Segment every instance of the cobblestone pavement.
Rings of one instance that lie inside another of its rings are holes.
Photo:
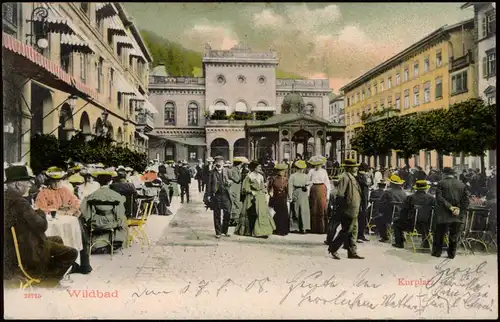
[[[157,240],[149,249],[136,245],[111,259],[99,259],[103,264],[85,278],[73,274],[73,283],[65,284],[67,289],[47,290],[35,288],[29,291],[9,290],[5,297],[5,318],[148,318],[197,319],[252,318],[256,319],[287,318],[307,319],[322,318],[379,318],[383,319],[412,318],[497,318],[498,302],[497,256],[492,254],[459,255],[452,261],[432,257],[427,253],[414,253],[409,249],[396,249],[374,240],[359,246],[359,252],[366,260],[350,260],[341,252],[341,261],[330,259],[323,243],[324,235],[305,235],[271,236],[268,240],[236,236],[215,239],[211,212],[206,211],[199,195],[192,185],[192,203],[182,205],[173,219],[168,217],[158,217],[148,223],[148,234],[158,236]],[[85,294],[91,291],[102,298],[90,298],[93,294]],[[26,311],[24,302],[30,306]]]

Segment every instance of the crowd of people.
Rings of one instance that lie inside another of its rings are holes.
[[[22,275],[17,258],[11,227],[15,228],[17,242],[24,270],[31,276],[42,279],[48,283],[60,281],[65,275],[73,273],[89,274],[92,270],[89,254],[105,254],[126,247],[130,237],[129,230],[130,222],[140,214],[139,204],[141,200],[152,200],[158,215],[171,215],[169,208],[172,198],[181,194],[181,201],[189,201],[189,185],[192,175],[186,161],[175,165],[173,161],[156,167],[152,161],[143,175],[129,167],[107,167],[102,164],[92,164],[84,165],[78,162],[68,161],[66,169],[51,167],[35,176],[30,168],[25,164],[4,164],[4,195],[5,199],[4,250],[4,278],[9,280]],[[75,216],[80,227],[83,247],[80,251],[63,244],[61,236],[46,236],[48,221],[53,216]],[[80,261],[76,263],[78,256]]]
[[[470,169],[457,176],[456,171],[448,167],[440,171],[432,169],[427,173],[420,168],[374,169],[350,159],[340,164],[321,156],[314,156],[306,161],[299,154],[295,160],[276,163],[269,160],[251,161],[244,157],[236,157],[231,162],[220,156],[202,161],[192,168],[187,161],[150,162],[143,175],[128,167],[107,167],[102,164],[84,164],[68,161],[66,169],[52,167],[35,176],[26,164],[4,165],[5,214],[4,277],[8,279],[20,274],[11,229],[15,228],[25,270],[31,275],[58,282],[67,273],[89,274],[91,270],[90,253],[108,253],[126,246],[129,240],[129,220],[138,215],[138,200],[151,197],[158,215],[171,215],[169,208],[174,197],[179,196],[181,203],[191,203],[189,186],[194,178],[207,209],[213,211],[215,238],[229,237],[229,227],[234,226],[236,235],[264,238],[274,235],[285,236],[292,232],[303,234],[326,234],[325,244],[333,258],[339,259],[338,250],[342,247],[347,250],[348,258],[363,259],[358,253],[356,245],[370,240],[366,236],[374,227],[380,237],[380,242],[392,242],[393,247],[404,248],[404,233],[415,229],[422,235],[422,248],[431,248],[432,256],[441,257],[445,235],[448,234],[448,258],[455,257],[464,220],[471,203],[486,203],[496,235],[496,168],[483,172]],[[60,236],[46,236],[47,219],[56,212],[60,215],[76,217],[81,229],[83,248],[79,253],[76,249],[64,245]],[[429,232],[433,232],[432,248],[428,237]],[[80,263],[75,263],[79,255]]]

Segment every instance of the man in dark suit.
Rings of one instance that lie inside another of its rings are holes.
[[[198,187],[199,193],[200,193],[204,191],[203,170],[204,165],[203,164],[202,159],[197,160],[199,161],[198,165],[196,165],[195,170],[196,170],[195,179],[196,179],[198,183]]]
[[[393,227],[395,239],[395,243],[391,246],[398,248],[404,248],[404,242],[403,231],[413,231],[415,228],[422,237],[422,248],[429,248],[428,239],[432,212],[435,206],[435,198],[427,192],[430,187],[426,180],[418,180],[413,188],[416,192],[413,194],[408,196],[403,204],[398,218],[396,218]],[[415,222],[415,216],[417,216],[416,223]]]
[[[469,194],[464,183],[455,178],[454,170],[446,166],[443,170],[444,178],[438,183],[436,191],[436,208],[435,212],[436,222],[436,228],[432,251],[432,256],[437,257],[441,256],[445,233],[449,230],[449,235],[448,258],[454,259],[458,245],[458,241],[460,230],[469,207]]]
[[[63,245],[62,239],[58,236],[45,236],[48,225],[45,213],[40,210],[34,210],[26,198],[35,178],[30,168],[22,165],[15,165],[5,169],[7,189],[4,195],[5,208],[4,229],[4,279],[9,279],[18,275],[22,276],[18,266],[11,227],[15,228],[20,255],[24,268],[31,277],[59,282],[74,264],[78,254],[78,250]]]
[[[125,207],[126,214],[127,218],[131,217],[135,214],[134,199],[137,195],[137,191],[134,184],[127,182],[126,178],[127,174],[124,168],[122,169],[118,169],[117,173],[118,175],[115,181],[110,185],[110,189],[115,191],[126,198]]]
[[[355,177],[359,165],[354,161],[356,160],[346,159],[343,165],[346,170],[339,178],[339,184],[337,192],[337,206],[338,206],[336,215],[341,223],[341,230],[339,233],[330,244],[328,250],[334,259],[341,260],[337,252],[340,247],[347,242],[348,250],[348,258],[353,259],[365,259],[357,254],[356,241],[358,225],[357,217],[359,213],[361,205],[361,189]]]
[[[362,163],[359,168],[356,178],[361,189],[361,204],[359,213],[358,218],[358,223],[357,242],[360,243],[370,240],[365,237],[366,219],[366,214],[368,206],[369,185],[367,177],[368,176],[367,172],[369,167],[366,163]]]
[[[181,191],[181,203],[184,203],[184,196],[186,196],[186,199],[187,203],[190,203],[189,186],[191,182],[191,173],[188,167],[188,163],[186,160],[182,161],[182,165],[178,170],[178,181]]]
[[[377,230],[381,236],[380,242],[389,242],[388,228],[392,223],[393,216],[398,217],[401,207],[401,206],[406,198],[406,194],[403,188],[404,181],[398,175],[394,174],[387,179],[390,185],[388,189],[384,191],[384,192],[380,198],[378,206],[378,212],[375,221]]]
[[[224,158],[218,155],[215,159],[215,168],[210,172],[209,183],[207,187],[207,198],[213,211],[215,234],[216,232],[216,238],[220,238],[222,234],[227,237],[229,237],[228,231],[231,213],[230,212],[230,206],[231,208],[229,193],[228,189],[229,185],[229,181],[227,169],[223,167],[224,163]],[[223,213],[222,222],[221,221],[221,212]]]

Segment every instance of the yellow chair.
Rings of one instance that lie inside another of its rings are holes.
[[[42,280],[31,277],[25,270],[23,266],[19,249],[19,244],[18,244],[16,232],[14,227],[11,227],[11,232],[13,237],[15,249],[18,265],[18,266],[23,274],[27,281],[24,284],[21,280],[20,285],[20,289],[25,289],[29,287],[34,283],[41,283],[41,281]]]
[[[369,238],[373,233],[373,228],[377,227],[375,226],[377,225],[373,224],[373,211],[375,207],[375,203],[380,199],[370,199],[370,203],[371,203],[370,209],[369,218],[367,218],[367,224]]]
[[[423,237],[421,233],[417,231],[417,227],[419,212],[422,208],[422,206],[416,205],[415,206],[415,216],[413,224],[413,229],[409,232],[405,232],[404,236],[405,240],[406,241],[410,241],[412,245],[413,252],[416,253],[417,249],[426,249],[421,247],[417,247],[415,243],[414,238],[418,238],[420,239]],[[430,244],[432,244],[432,234],[430,229],[429,232],[425,237],[425,241],[426,241]],[[432,226],[432,214],[431,216],[431,228]]]
[[[127,224],[129,228],[128,248],[130,247],[134,239],[137,237],[142,240],[141,241],[142,246],[146,241],[149,248],[150,244],[150,240],[148,235],[144,228],[148,218],[151,214],[154,206],[155,198],[153,197],[146,197],[144,198],[137,198],[138,202],[138,206],[137,211],[134,217],[127,220]]]
[[[118,201],[110,201],[92,200],[88,202],[94,209],[92,212],[89,225],[90,227],[89,242],[90,240],[89,253],[90,255],[92,251],[92,247],[96,245],[97,243],[102,242],[109,246],[110,246],[110,251],[111,259],[113,258],[114,250],[114,244],[115,232],[117,228],[104,229],[96,229],[93,224],[93,218],[97,211],[97,206],[111,206],[114,214],[116,210],[115,207],[121,203]],[[100,231],[108,232],[110,236],[110,242],[106,239],[97,239],[92,243],[92,234],[96,231],[102,232]]]

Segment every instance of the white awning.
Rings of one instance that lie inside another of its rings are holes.
[[[116,16],[114,16],[106,20],[109,22],[108,29],[108,30],[116,35],[126,36],[127,34],[123,25],[119,18]]]
[[[158,112],[158,111],[154,105],[143,95],[137,90],[135,92],[135,97],[131,98],[133,100],[141,101],[143,102],[143,106],[145,110],[153,114],[157,114]]]
[[[40,3],[40,7],[41,7],[47,10],[47,17],[43,17],[43,15],[39,15],[35,13],[33,16],[33,21],[40,22],[46,22],[49,30],[47,31],[51,32],[60,33],[73,34],[74,32],[71,26],[71,22],[58,13],[57,9],[52,6],[51,4],[47,3]]]
[[[124,47],[129,48],[133,48],[133,45],[131,40],[126,36],[116,36],[114,39],[117,44],[121,44]]]
[[[91,46],[90,45],[88,41],[85,41],[81,35],[67,34],[61,34],[61,45],[66,45],[71,47],[74,51],[78,52],[94,54],[95,52]]]
[[[121,74],[118,79],[118,83],[117,86],[118,92],[119,92],[123,95],[136,95],[138,92]]]
[[[247,105],[246,104],[242,102],[238,102],[235,107],[234,111],[237,112],[242,112],[247,113],[248,111]]]
[[[274,112],[276,111],[276,107],[270,106],[254,106],[251,108],[252,112]]]
[[[108,18],[111,17],[118,15],[118,11],[117,10],[112,3],[105,2],[103,3],[96,3],[96,14],[102,19]]]
[[[225,111],[227,115],[228,113],[228,106],[220,105],[211,105],[213,106],[209,106],[209,110],[210,114],[212,114],[216,111]]]

